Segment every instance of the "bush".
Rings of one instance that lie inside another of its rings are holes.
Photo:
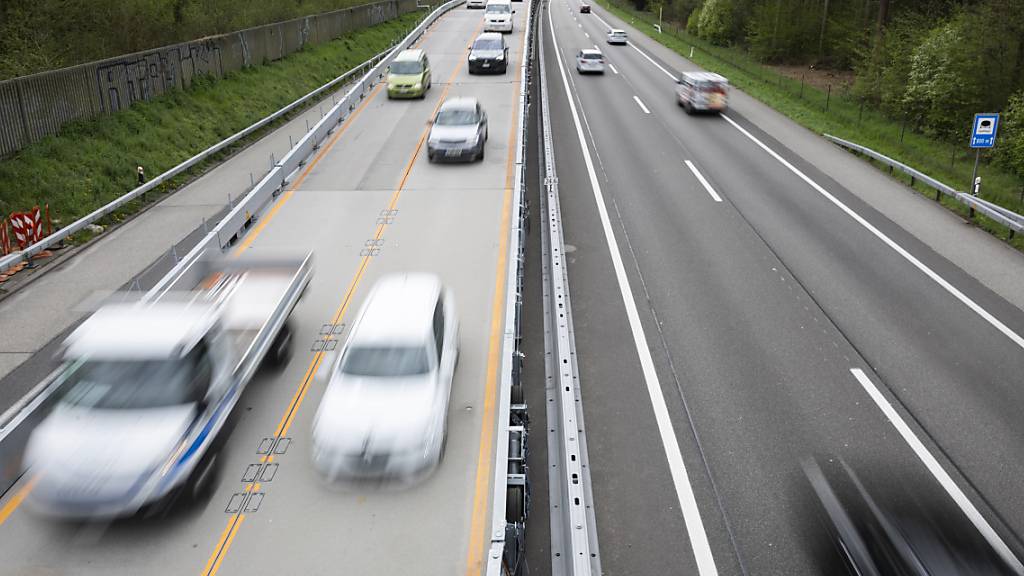
[[[996,162],[1024,179],[1024,88],[1010,97],[1001,117],[997,143],[993,151]]]
[[[706,0],[701,10],[698,27],[700,37],[714,44],[721,45],[729,45],[734,37],[735,15],[732,0]]]
[[[694,36],[699,36],[699,23],[701,11],[701,7],[696,7],[691,13],[686,22],[686,32]]]

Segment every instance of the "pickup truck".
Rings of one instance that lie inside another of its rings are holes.
[[[33,484],[26,503],[43,515],[77,519],[107,519],[161,510],[181,496],[191,499],[207,494],[215,483],[218,452],[230,430],[231,414],[243,391],[262,364],[281,366],[289,359],[291,334],[286,321],[312,277],[312,256],[291,260],[222,259],[199,261],[192,269],[196,285],[163,292],[154,300],[104,304],[71,333],[59,351],[58,399],[54,408],[33,431],[24,456]]]

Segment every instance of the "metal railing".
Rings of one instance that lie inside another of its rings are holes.
[[[601,567],[590,477],[590,472],[576,352],[564,241],[562,232],[558,181],[549,108],[549,94],[544,60],[545,48],[542,41],[539,55],[543,156],[543,188],[541,195],[543,300],[545,323],[546,386],[548,442],[548,473],[550,506],[552,575],[557,576],[581,576],[601,573]]]
[[[1011,238],[1015,232],[1024,231],[1024,216],[968,193],[961,192],[909,166],[864,146],[827,134],[823,134],[824,138],[842,147],[869,157],[890,167],[890,171],[899,171],[911,177],[911,187],[918,181],[936,190],[936,201],[943,194],[950,197],[993,220],[1008,227]]]
[[[407,36],[386,54],[373,58],[376,62],[368,72],[360,78],[338,103],[312,128],[293,147],[247,195],[208,233],[152,288],[141,298],[150,302],[169,290],[197,285],[203,273],[202,263],[210,257],[220,258],[224,248],[229,247],[248,229],[256,214],[287,185],[291,174],[305,164],[307,158],[319,148],[319,143],[336,129],[377,84],[382,81],[385,69],[399,52],[417,41],[426,29],[443,14],[465,1],[453,0],[436,9]],[[0,496],[16,482],[21,473],[20,466],[21,455],[32,429],[52,406],[60,385],[55,371],[0,417]]]
[[[493,477],[490,543],[486,559],[486,576],[520,576],[525,573],[525,533],[530,500],[527,463],[528,445],[527,407],[523,398],[521,338],[521,311],[523,294],[526,239],[528,227],[528,202],[525,195],[526,175],[527,129],[529,116],[529,87],[533,69],[536,21],[540,0],[528,0],[523,56],[519,66],[519,96],[517,102],[515,164],[511,203],[513,220],[509,235],[509,256],[505,291],[504,326],[497,412],[498,416]]]
[[[369,69],[393,52],[393,47],[382,52],[257,122],[209,147],[94,211],[21,250],[0,258],[0,272],[3,272],[57,244],[131,202],[142,197],[162,184],[182,174],[216,154],[225,150],[242,139],[280,119],[330,90],[349,80],[360,72]]]

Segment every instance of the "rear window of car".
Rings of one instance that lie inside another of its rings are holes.
[[[582,56],[583,59],[592,60],[599,60],[603,59],[601,54],[593,53],[583,53]]]
[[[423,71],[423,67],[419,61],[396,61],[391,64],[390,70],[392,74],[399,75],[408,75],[419,74]]]
[[[503,49],[502,42],[500,39],[479,39],[474,42],[472,48],[473,50],[484,51],[499,51]]]
[[[356,376],[377,377],[396,377],[417,375],[427,373],[430,368],[427,349],[423,346],[371,347],[363,346],[349,349],[340,368],[343,373]]]

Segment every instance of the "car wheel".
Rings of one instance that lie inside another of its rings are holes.
[[[484,160],[485,156],[485,146],[481,143],[480,149],[477,156],[477,160],[482,161]]]
[[[204,457],[197,467],[189,481],[187,497],[192,502],[199,502],[212,494],[220,472],[220,459],[217,453],[214,452]]]
[[[428,152],[428,162],[430,163],[434,163],[435,161],[435,155],[432,153]]]
[[[267,356],[264,361],[266,365],[274,369],[281,369],[287,364],[290,359],[292,350],[292,330],[287,322],[281,328],[270,349]]]

